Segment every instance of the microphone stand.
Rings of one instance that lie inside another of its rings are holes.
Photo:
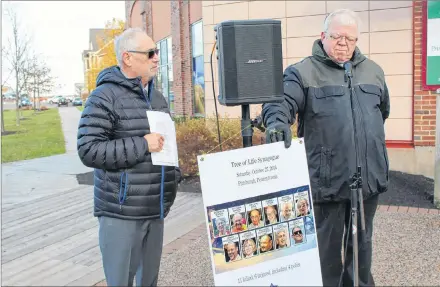
[[[350,189],[351,193],[351,225],[353,253],[353,282],[354,286],[359,286],[359,266],[358,229],[358,212],[360,216],[361,226],[360,236],[363,244],[365,241],[365,224],[363,200],[362,189],[362,179],[361,168],[359,158],[359,151],[357,133],[357,125],[355,108],[355,91],[353,85],[352,66],[351,62],[344,63],[346,82],[348,79],[348,86],[350,90],[350,98],[351,102],[354,132],[356,162],[356,170],[351,179]],[[345,268],[345,255],[344,257],[344,270]],[[347,235],[347,243],[349,237]]]

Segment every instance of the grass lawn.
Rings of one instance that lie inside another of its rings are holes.
[[[82,106],[77,106],[77,109],[82,112],[84,109],[84,107]]]
[[[16,110],[10,110],[4,111],[4,118],[5,128],[7,132],[16,131],[16,133],[2,136],[1,140],[2,148],[2,163],[28,159],[43,157],[57,154],[61,154],[65,152],[65,145],[64,136],[62,130],[60,117],[57,109],[48,109],[50,110],[42,111],[35,115],[33,110],[25,110],[21,112],[25,119],[20,121],[20,126],[16,126]]]

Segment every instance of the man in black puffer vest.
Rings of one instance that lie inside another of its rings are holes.
[[[125,31],[115,39],[115,50],[118,66],[107,68],[100,72],[97,78],[96,89],[92,92],[87,101],[79,123],[77,146],[79,156],[84,165],[94,168],[94,215],[99,219],[99,240],[107,286],[124,286],[131,285],[136,274],[136,286],[148,286],[157,285],[157,281],[162,251],[164,221],[175,199],[178,185],[181,177],[180,170],[176,167],[152,165],[151,153],[161,151],[164,143],[164,138],[159,134],[150,132],[147,110],[162,111],[169,114],[167,102],[161,93],[153,88],[153,79],[158,69],[158,51],[153,40],[140,29],[133,28]]]

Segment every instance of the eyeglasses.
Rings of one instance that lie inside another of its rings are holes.
[[[338,41],[342,39],[343,37],[347,42],[351,43],[355,43],[358,39],[357,37],[346,36],[342,36],[338,34],[329,34],[329,37],[334,40]]]
[[[300,230],[298,231],[293,232],[293,235],[302,235],[302,231]]]
[[[128,52],[137,53],[147,55],[150,60],[152,57],[153,59],[154,55],[159,55],[159,49],[155,48],[151,49],[147,51],[142,51],[130,50],[126,52]]]

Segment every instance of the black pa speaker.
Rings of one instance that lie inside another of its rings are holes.
[[[262,20],[250,20],[228,21],[222,22],[215,26],[214,31],[216,32],[218,68],[219,103],[223,105],[229,106],[255,104],[259,104],[271,102],[283,102],[283,62],[282,49],[281,20],[264,19]]]

